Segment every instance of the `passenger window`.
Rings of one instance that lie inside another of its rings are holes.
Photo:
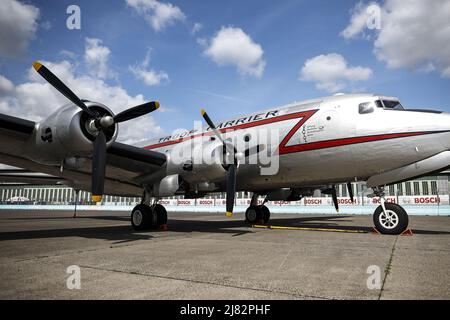
[[[359,106],[359,113],[361,114],[365,114],[372,113],[374,110],[373,105],[369,102],[364,102],[366,103],[361,103]]]

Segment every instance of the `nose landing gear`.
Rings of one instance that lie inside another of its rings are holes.
[[[377,207],[373,215],[373,221],[376,229],[382,234],[397,235],[401,234],[406,231],[409,223],[409,219],[407,214],[403,207],[397,204],[393,203],[389,203],[385,202],[384,194],[384,188],[379,187],[374,189],[374,195],[380,198],[381,205]]]

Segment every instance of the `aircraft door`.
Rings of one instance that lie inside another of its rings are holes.
[[[340,112],[340,106],[337,106],[333,108],[328,108],[322,111],[318,118],[317,127],[317,132],[316,136],[319,141],[336,139],[341,137],[342,128],[342,124]]]

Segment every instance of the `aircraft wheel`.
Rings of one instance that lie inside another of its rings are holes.
[[[384,213],[381,205],[377,207],[374,213],[373,217],[373,221],[376,228],[379,232],[383,234],[394,235],[398,235],[405,231],[408,227],[409,219],[407,214],[405,210],[400,205],[391,203],[385,203],[386,213]]]
[[[260,209],[262,213],[262,219],[264,223],[268,223],[270,219],[270,215],[271,215],[270,211],[268,207],[264,205],[262,205],[261,204]]]
[[[139,230],[137,231],[149,229],[151,227],[153,219],[153,215],[152,211],[150,207],[144,204],[139,204],[133,208],[131,215],[131,223],[134,230]]]
[[[165,207],[160,204],[157,204],[153,206],[153,210],[156,216],[156,222],[154,226],[155,227],[157,228],[162,225],[167,224],[167,212],[165,208]]]
[[[256,223],[256,222],[261,220],[263,214],[261,209],[260,206],[250,206],[246,211],[245,215],[247,223]]]

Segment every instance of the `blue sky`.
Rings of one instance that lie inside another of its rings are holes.
[[[149,100],[160,100],[166,111],[152,114],[152,118],[167,134],[177,128],[191,128],[194,120],[200,120],[199,109],[205,107],[214,119],[219,120],[291,102],[331,94],[329,90],[317,88],[317,81],[299,79],[299,75],[307,60],[321,55],[338,54],[344,58],[349,68],[356,67],[370,69],[371,76],[357,81],[345,81],[341,92],[365,91],[397,96],[409,107],[434,108],[450,111],[450,78],[444,75],[444,69],[448,66],[436,47],[409,64],[391,68],[388,59],[379,57],[374,51],[376,39],[381,31],[368,30],[359,32],[359,36],[347,38],[340,34],[358,13],[358,1],[208,1],[159,1],[177,6],[184,16],[158,31],[153,28],[140,14],[123,0],[105,1],[21,1],[39,9],[38,25],[23,54],[12,57],[0,56],[0,75],[9,80],[16,86],[29,80],[27,73],[33,60],[56,61],[68,60],[75,65],[77,77],[90,74],[89,66],[83,60],[86,48],[86,38],[101,39],[101,46],[109,48],[108,66],[113,76],[102,79],[109,85],[122,87],[130,96],[142,95]],[[233,62],[222,66],[205,53],[212,40],[222,28],[241,29],[264,52],[258,61],[264,61],[264,69],[261,75],[243,74]],[[130,70],[130,66],[140,66],[151,47],[147,68],[167,74],[168,80],[152,86],[147,85]],[[66,28],[66,8],[71,4],[77,4],[81,10],[81,30],[70,30]],[[380,48],[393,55],[389,43]],[[431,62],[434,67],[425,72],[422,67]],[[195,23],[202,25],[200,31],[192,32]],[[421,34],[411,38],[419,43]],[[61,51],[73,53],[70,58]],[[384,1],[379,5],[388,8]],[[391,36],[385,31],[384,37]]]

